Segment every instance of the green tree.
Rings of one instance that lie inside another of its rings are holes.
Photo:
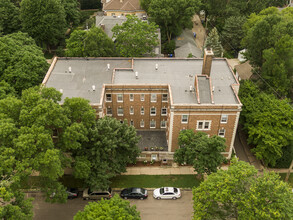
[[[98,120],[93,128],[89,130],[89,142],[82,144],[81,148],[74,151],[72,155],[75,159],[74,172],[75,177],[84,179],[86,184],[92,188],[105,189],[110,186],[110,178],[111,178],[121,173],[126,171],[126,165],[135,161],[140,152],[137,146],[139,137],[136,134],[135,128],[125,123],[121,123],[117,119],[109,117],[105,117]]]
[[[151,2],[151,0],[140,0],[140,5],[142,9],[143,9],[147,12],[148,12],[149,6]]]
[[[136,206],[130,206],[130,202],[122,199],[116,194],[114,197],[109,200],[106,200],[102,199],[101,201],[97,202],[91,202],[87,205],[85,206],[84,211],[80,211],[74,216],[74,220],[101,219],[123,220],[140,220],[140,213],[136,210]]]
[[[50,45],[56,45],[65,37],[66,25],[66,14],[63,6],[60,0],[22,0],[20,6],[20,13],[23,29],[26,32],[33,38],[35,39],[38,45],[42,46],[45,44],[50,51]]]
[[[21,28],[20,24],[19,13],[19,8],[14,5],[10,0],[1,0],[0,3],[0,33],[2,32],[4,35],[12,33],[20,29]]]
[[[268,95],[262,92],[250,81],[246,81],[241,84],[239,94],[240,99],[243,104],[240,122],[244,125],[244,128],[248,135],[248,143],[256,146],[252,150],[255,154],[257,158],[263,160],[266,165],[270,164],[270,165],[274,166],[277,160],[281,158],[283,153],[282,148],[289,145],[292,143],[293,137],[293,110],[286,99],[284,100],[278,100],[272,95]]]
[[[293,219],[293,195],[288,184],[280,180],[280,176],[273,172],[266,172],[257,176],[257,170],[252,166],[245,162],[238,162],[234,159],[228,169],[229,170],[219,170],[215,173],[209,175],[205,181],[201,183],[199,187],[193,189],[194,211],[194,219],[285,219]]]
[[[15,33],[1,37],[0,38],[0,80],[4,80],[8,83],[15,89],[18,94],[20,94],[22,90],[32,87],[41,83],[49,66],[40,48],[36,46],[35,41],[25,33],[18,32],[20,33]]]
[[[78,1],[76,0],[62,0],[62,4],[64,7],[65,12],[66,16],[66,19],[65,17],[68,26],[77,26],[79,25],[81,16],[80,11],[80,6]]]
[[[179,135],[178,141],[180,148],[175,151],[174,158],[174,162],[181,164],[186,163],[192,165],[196,172],[199,174],[216,172],[218,167],[220,166],[224,159],[221,153],[225,151],[226,146],[225,143],[225,139],[218,136],[212,136],[210,139],[207,134],[203,132],[198,132],[196,133],[192,130],[182,130]]]
[[[12,86],[4,81],[3,79],[1,82],[0,80],[0,100],[5,98],[9,96],[16,96],[16,92]]]
[[[148,13],[152,22],[153,20],[160,27],[161,31],[167,38],[169,43],[173,37],[180,35],[183,29],[187,28],[191,29],[193,25],[191,18],[199,8],[201,1],[199,0],[151,0],[150,5],[149,3]]]
[[[153,54],[154,47],[158,45],[158,41],[157,30],[158,26],[153,23],[148,23],[141,20],[134,15],[127,15],[127,21],[121,25],[117,25],[112,29],[113,33],[113,39],[115,39],[115,44],[117,51],[121,56],[126,57],[139,57],[144,55],[148,53]]]
[[[215,57],[222,57],[223,52],[223,48],[221,44],[219,36],[216,28],[213,28],[211,32],[209,34],[205,42],[204,48],[212,48]]]
[[[77,30],[73,32],[68,40],[66,40],[66,46],[67,48],[66,55],[72,57],[87,57],[85,56],[94,57],[107,57],[115,55],[114,50],[114,44],[112,40],[107,36],[101,28],[96,27],[92,27],[89,31]]]

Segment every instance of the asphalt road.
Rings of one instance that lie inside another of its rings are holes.
[[[188,220],[192,219],[193,210],[192,203],[192,191],[182,191],[182,198],[175,200],[157,200],[152,197],[152,191],[149,191],[149,197],[145,200],[129,200],[132,205],[136,205],[138,211],[140,211],[141,219],[144,220]],[[65,204],[54,204],[46,203],[41,195],[37,195],[33,203],[34,207],[34,220],[72,220],[74,215],[80,210],[83,210],[84,206],[89,202],[85,201],[81,198],[70,200]]]

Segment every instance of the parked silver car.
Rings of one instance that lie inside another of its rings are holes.
[[[109,189],[104,191],[100,190],[91,190],[90,188],[86,188],[83,192],[83,199],[85,200],[89,200],[89,199],[93,200],[97,200],[102,198],[105,199],[110,199],[112,196],[112,191],[110,187]]]
[[[153,191],[153,197],[156,199],[174,199],[174,200],[179,198],[181,197],[181,193],[179,188],[171,187],[161,187],[163,188],[158,188]]]

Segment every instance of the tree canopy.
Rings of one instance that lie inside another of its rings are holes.
[[[66,14],[63,6],[60,0],[22,0],[20,4],[20,14],[22,23],[23,31],[28,33],[31,37],[35,39],[37,44],[41,46],[46,45],[57,45],[62,38],[63,40],[65,36],[66,26]]]
[[[19,8],[14,5],[10,0],[1,0],[0,3],[0,33],[2,32],[4,35],[13,33],[13,32],[17,31],[21,28],[19,16]]]
[[[276,161],[283,156],[283,148],[292,144],[293,136],[293,110],[289,103],[289,100],[278,100],[272,95],[268,95],[260,91],[251,81],[244,81],[240,87],[239,95],[240,99],[243,104],[240,121],[244,126],[245,131],[248,133],[248,143],[256,146],[252,150],[255,154],[257,158],[263,160],[265,164],[275,165]]]
[[[121,199],[116,193],[115,196],[109,200],[106,200],[102,199],[101,201],[97,202],[93,202],[87,203],[89,204],[85,206],[84,211],[80,211],[74,216],[74,220],[80,220],[101,219],[123,220],[140,220],[140,213],[136,210],[136,206],[130,206],[130,202],[126,200]]]
[[[64,8],[66,17],[65,18],[68,26],[75,26],[79,25],[80,21],[81,14],[80,13],[80,5],[78,1],[79,0],[63,0],[61,1]]]
[[[216,28],[213,28],[211,32],[209,34],[205,42],[204,48],[212,48],[213,53],[214,51],[214,56],[217,57],[222,57],[223,55],[223,48],[221,44],[219,36]]]
[[[154,49],[158,44],[158,36],[157,32],[158,26],[154,23],[149,23],[145,22],[138,18],[134,15],[127,15],[127,21],[120,25],[117,25],[112,29],[113,33],[113,39],[115,39],[115,45],[116,49],[120,56],[127,57],[139,57],[145,54],[153,54]]]
[[[212,136],[210,139],[207,134],[203,132],[198,132],[196,133],[192,130],[182,130],[179,135],[178,141],[180,148],[175,151],[174,158],[174,162],[181,164],[186,163],[193,166],[195,170],[199,174],[216,172],[218,167],[220,166],[224,159],[224,158],[220,152],[224,152],[226,147],[224,138],[217,136]]]
[[[0,37],[0,80],[4,80],[20,94],[22,90],[32,87],[41,83],[49,66],[40,48],[36,45],[34,40],[25,33],[20,32],[7,35]]]
[[[195,13],[199,8],[201,1],[199,0],[151,0],[148,7],[148,13],[150,17],[150,20],[155,22],[160,28],[163,35],[165,35],[169,43],[173,37],[180,35],[183,29],[188,28],[192,28],[193,24],[191,19]]]
[[[215,173],[209,175],[205,181],[201,183],[199,187],[193,189],[194,211],[194,219],[285,219],[293,219],[293,194],[288,184],[280,180],[280,176],[273,172],[265,172],[262,174],[257,175],[257,170],[252,166],[245,162],[233,160],[228,170],[219,170]]]
[[[89,31],[80,30],[76,30],[71,34],[69,39],[66,42],[67,51],[66,49],[66,55],[70,57],[106,57],[113,56],[115,55],[114,48],[114,44],[112,40],[107,36],[101,28],[96,27],[92,27]]]

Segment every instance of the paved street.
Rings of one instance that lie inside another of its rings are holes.
[[[192,214],[193,210],[192,203],[192,191],[182,191],[182,198],[175,200],[155,200],[152,196],[153,191],[149,191],[149,198],[143,201],[139,200],[130,200],[131,205],[136,205],[138,211],[140,211],[142,220],[187,220],[191,219]],[[81,198],[70,200],[65,204],[52,204],[44,202],[44,198],[42,198],[39,194],[35,197],[35,201],[33,202],[35,215],[33,220],[72,220],[74,215],[80,210],[83,210],[84,206],[89,202],[81,199]]]

